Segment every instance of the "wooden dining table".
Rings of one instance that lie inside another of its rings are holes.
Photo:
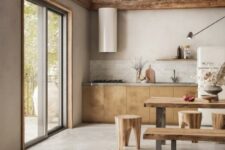
[[[210,102],[206,100],[202,99],[195,99],[195,101],[193,102],[188,102],[183,100],[183,98],[165,97],[154,97],[147,99],[144,103],[144,107],[155,107],[156,109],[156,127],[159,128],[165,128],[166,126],[166,108],[212,108],[221,109],[225,109],[225,100],[220,100],[216,102]],[[166,143],[164,142],[160,141],[163,143]]]

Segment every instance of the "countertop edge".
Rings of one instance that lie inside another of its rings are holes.
[[[184,86],[191,87],[191,86],[195,87],[199,85],[196,83],[93,83],[85,82],[87,83],[82,83],[82,86],[177,86],[175,87]]]

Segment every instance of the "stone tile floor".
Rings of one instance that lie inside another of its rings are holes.
[[[117,142],[115,129],[115,125],[111,124],[85,124],[73,129],[67,129],[49,138],[41,143],[37,144],[37,145],[30,148],[29,150],[117,150]],[[188,141],[178,141],[177,144],[177,150],[225,150],[225,144],[220,144],[213,142],[201,142],[192,144],[192,142]],[[155,150],[155,141],[149,140],[143,140],[142,138],[141,143],[141,150]],[[132,132],[130,141],[129,146],[124,149],[126,150],[135,150],[135,139]],[[163,146],[163,150],[170,150],[170,143],[171,142],[167,141],[167,144]],[[142,128],[142,133],[144,132],[147,127],[149,127],[149,125],[143,125]]]

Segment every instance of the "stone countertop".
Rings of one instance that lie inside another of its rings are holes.
[[[189,87],[192,86],[194,87],[199,86],[195,83],[173,83],[165,82],[149,83],[96,83],[86,82],[81,85],[86,86],[177,86],[175,87],[179,86],[183,86],[181,87],[185,86]]]

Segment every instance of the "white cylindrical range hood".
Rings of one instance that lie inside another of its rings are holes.
[[[99,52],[117,52],[117,9],[115,8],[99,8]]]

